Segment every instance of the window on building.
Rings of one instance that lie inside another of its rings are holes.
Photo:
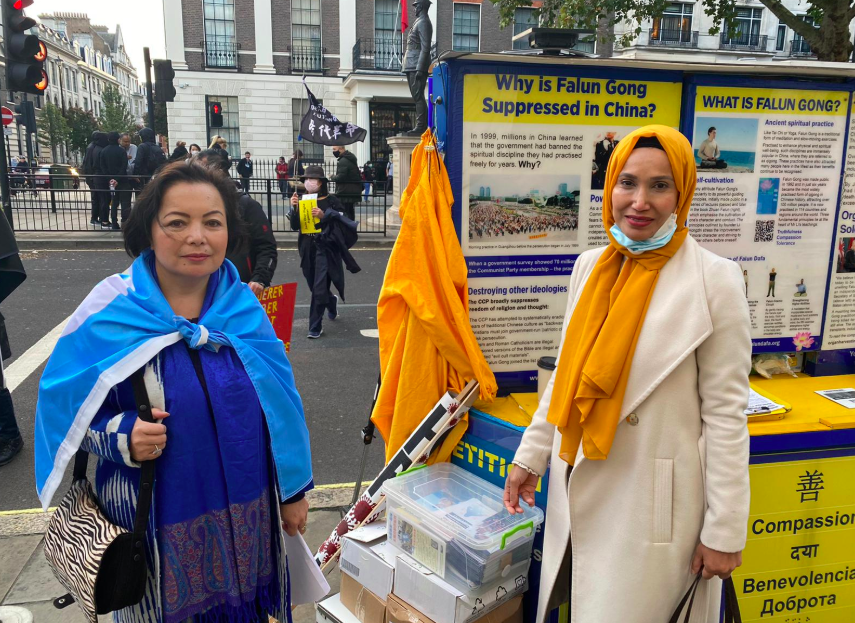
[[[305,71],[321,71],[323,63],[321,44],[321,7],[320,0],[292,0],[292,46],[291,51],[292,71],[296,72]]]
[[[693,8],[694,4],[672,3],[667,6],[662,16],[653,20],[653,27],[651,33],[651,39],[663,42],[688,43],[692,42]]]
[[[205,55],[205,63],[206,67],[235,68],[238,60],[235,30],[235,0],[204,0]]]
[[[292,120],[293,142],[294,149],[300,149],[303,153],[303,159],[306,161],[322,163],[324,158],[323,146],[319,144],[309,142],[305,140],[300,140],[300,129],[302,118],[308,111],[308,101],[305,97],[298,99],[292,99]],[[322,104],[324,102],[319,99],[318,102]]]
[[[398,0],[375,0],[375,37],[372,49],[369,42],[363,49],[369,53],[373,48],[374,58],[374,65],[376,69],[393,70],[400,70],[403,53],[403,45],[401,29],[399,4]]]
[[[479,51],[479,43],[480,5],[472,4],[454,3],[453,18],[452,49],[456,51]]]
[[[516,8],[514,14],[513,35],[519,34],[529,29],[538,25],[538,21],[535,13],[535,9],[529,8]],[[528,41],[521,39],[513,42],[513,49],[529,49]]]
[[[721,38],[722,43],[731,45],[755,47],[759,46],[760,40],[762,13],[762,9],[758,8],[737,7],[736,12],[736,17],[731,26],[725,24]]]
[[[85,97],[83,99],[83,109],[85,110],[89,110],[90,108],[89,103],[89,99]]]
[[[791,50],[791,55],[811,55],[812,51],[810,45],[802,36],[794,33]],[[816,26],[814,19],[808,15],[801,15],[801,19],[811,25]]]
[[[228,144],[227,150],[233,158],[236,154],[241,154],[240,139],[239,112],[239,103],[237,97],[232,97],[211,95],[206,97],[206,109],[208,112],[206,123],[208,130],[208,144],[209,146],[214,136],[218,135],[224,138]],[[210,107],[209,102],[218,101],[222,104],[223,127],[219,128],[214,128],[210,127]]]
[[[777,31],[776,40],[776,51],[782,51],[785,49],[787,32],[787,26],[784,24],[779,24]]]

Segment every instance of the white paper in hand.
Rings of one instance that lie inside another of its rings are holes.
[[[330,591],[330,587],[303,538],[299,534],[293,537],[283,532],[284,541],[287,555],[290,580],[292,606],[317,602],[324,598]]]

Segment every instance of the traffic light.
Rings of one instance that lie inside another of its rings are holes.
[[[3,33],[6,46],[6,80],[8,90],[40,95],[48,88],[48,75],[44,68],[44,63],[47,58],[47,47],[38,37],[26,32],[36,25],[36,21],[24,15],[23,9],[33,4],[33,0],[0,0],[2,7]]]
[[[209,108],[210,112],[210,127],[215,128],[219,128],[223,127],[223,111],[222,106],[220,102],[210,102]]]
[[[16,121],[18,124],[23,126],[28,134],[34,133],[37,131],[35,110],[34,103],[29,100],[15,106],[15,113],[17,114]]]
[[[154,60],[153,65],[155,77],[154,92],[154,100],[158,102],[173,102],[176,96],[176,90],[173,83],[175,77],[175,73],[172,67],[171,60]]]

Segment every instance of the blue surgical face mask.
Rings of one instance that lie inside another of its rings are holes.
[[[613,237],[618,244],[624,247],[632,254],[638,255],[646,251],[658,249],[666,245],[672,238],[677,229],[676,220],[677,218],[676,213],[672,213],[666,221],[653,236],[648,239],[641,241],[634,241],[624,234],[617,224],[613,225],[610,230]]]

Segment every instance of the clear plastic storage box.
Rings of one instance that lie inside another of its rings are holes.
[[[385,482],[382,488],[387,497],[387,531],[388,541],[461,590],[470,591],[512,574],[516,577],[527,572],[537,527],[543,522],[543,512],[538,508],[522,504],[523,514],[510,515],[503,505],[503,490],[448,462],[412,471]]]

